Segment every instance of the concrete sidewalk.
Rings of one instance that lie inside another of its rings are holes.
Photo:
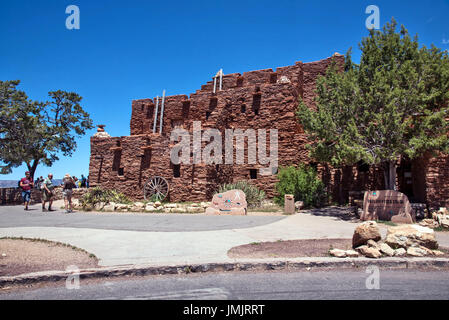
[[[154,265],[183,264],[195,264],[217,262],[233,262],[234,260],[227,257],[228,250],[235,246],[256,242],[301,239],[330,239],[334,238],[351,239],[358,221],[346,221],[330,216],[320,216],[302,212],[268,224],[245,228],[233,228],[218,230],[166,232],[97,229],[93,228],[53,227],[14,227],[0,228],[0,237],[16,237],[41,238],[70,244],[86,250],[98,256],[100,266],[111,266],[150,263]],[[449,246],[449,234],[438,233],[436,238],[442,246]],[[379,225],[384,236],[385,236],[387,226]],[[127,216],[122,219],[131,219]]]
[[[232,261],[227,255],[227,251],[235,246],[255,242],[300,239],[351,238],[355,226],[355,222],[336,221],[331,217],[314,216],[310,214],[300,213],[269,224],[250,228],[202,231],[174,232],[154,232],[98,229],[88,228],[44,227],[18,227],[0,228],[0,237],[18,237],[41,238],[70,244],[84,249],[98,257],[100,266],[106,266],[145,263],[160,265],[175,263],[198,263],[218,261]]]

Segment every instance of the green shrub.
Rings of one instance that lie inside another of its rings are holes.
[[[230,190],[237,189],[242,190],[245,194],[246,200],[249,207],[256,207],[261,205],[261,203],[265,198],[265,193],[263,190],[259,190],[257,187],[252,185],[246,181],[238,181],[238,182],[220,185],[217,193],[222,193]]]
[[[122,193],[115,190],[105,190],[98,187],[93,187],[88,190],[88,192],[84,194],[80,201],[81,206],[85,209],[88,208],[93,208],[96,204],[101,202],[106,203],[114,202],[117,203],[131,204],[133,202]]]
[[[295,201],[303,201],[306,208],[315,206],[316,207],[322,207],[326,202],[327,194],[326,196],[325,186],[314,168],[301,164],[298,168],[291,166],[280,169],[278,175],[279,182],[276,185],[276,189],[278,194],[275,198],[275,202],[282,205],[284,204],[284,198],[285,194],[290,194],[294,195]]]

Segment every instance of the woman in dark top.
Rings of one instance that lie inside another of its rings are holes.
[[[76,187],[74,182],[72,178],[69,174],[64,175],[63,184],[63,193],[66,211],[66,213],[71,213],[72,211],[72,189]]]

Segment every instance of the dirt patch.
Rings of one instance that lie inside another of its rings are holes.
[[[345,250],[352,249],[352,239],[308,239],[306,240],[294,240],[270,242],[257,242],[232,248],[228,252],[228,256],[231,258],[275,258],[280,257],[284,258],[305,257],[324,257],[329,255],[328,253],[329,249],[334,248],[344,249]]]
[[[231,248],[227,253],[230,258],[285,258],[308,257],[330,257],[329,250],[333,248],[345,250],[352,249],[352,239],[308,239],[306,240],[291,240],[285,241],[281,240],[274,242],[256,242]],[[449,248],[439,247],[440,251],[444,252],[444,255],[437,257],[442,258],[449,258]]]
[[[0,239],[0,276],[12,276],[21,274],[41,271],[60,270],[66,270],[67,267],[72,265],[76,266],[80,269],[98,267],[98,259],[94,256],[83,250],[70,246],[62,244],[43,240],[21,239]]]

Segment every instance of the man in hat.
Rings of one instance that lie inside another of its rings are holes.
[[[49,173],[47,178],[43,181],[42,187],[42,210],[43,212],[47,211],[45,207],[45,203],[49,201],[48,211],[53,211],[51,208],[53,200],[53,191],[54,187],[52,179],[53,179],[53,174]]]
[[[30,204],[31,194],[31,190],[34,184],[33,179],[30,175],[30,171],[26,171],[25,173],[25,177],[21,179],[19,184],[21,189],[22,189],[22,196],[24,203],[24,210],[28,210],[29,202]]]

